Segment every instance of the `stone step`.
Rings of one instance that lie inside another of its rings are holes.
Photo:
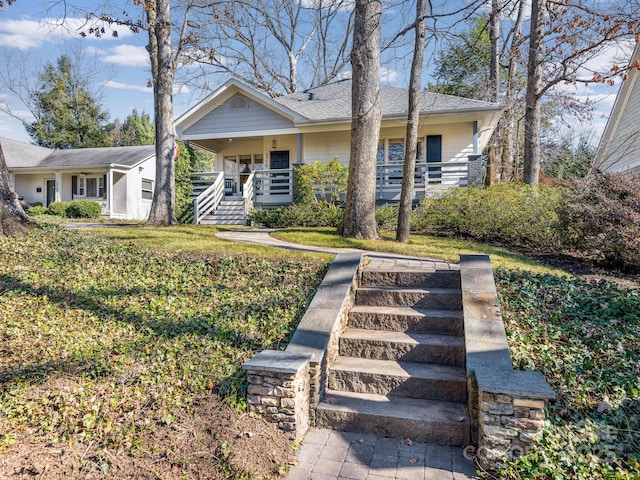
[[[462,298],[460,289],[450,289],[434,288],[430,289],[418,288],[374,287],[360,287],[356,289],[355,305],[389,306],[449,310],[462,310]]]
[[[387,396],[327,390],[323,401],[318,404],[316,415],[316,423],[318,427],[344,431],[351,431],[376,434],[380,436],[409,439],[419,442],[432,442],[450,445],[464,446],[470,444],[470,421],[466,405],[459,403],[391,396]]]
[[[361,305],[356,305],[349,311],[349,326],[353,328],[375,330],[398,331],[409,333],[429,333],[443,335],[462,336],[464,332],[464,325],[462,312],[449,310],[433,310],[405,307],[392,307]]]
[[[364,270],[361,275],[360,282],[360,286],[384,286],[407,287],[438,288],[460,288],[460,274],[459,270],[438,270],[432,271],[418,270],[383,270],[375,269],[373,270]]]
[[[241,201],[228,201],[222,200],[219,205],[219,208],[232,209],[244,209],[244,201],[240,200]]]
[[[330,389],[338,391],[345,391],[383,395],[391,395],[456,402],[467,402],[467,386],[465,369],[461,367],[383,360],[375,360],[340,356],[330,367],[328,384]]]
[[[381,360],[392,360],[410,362],[430,363],[463,367],[465,363],[465,349],[464,338],[451,336],[422,334],[409,334],[401,332],[358,329],[349,328],[339,337],[339,355]]]
[[[200,224],[209,225],[246,225],[246,219],[219,219],[211,217],[204,217],[200,222]]]

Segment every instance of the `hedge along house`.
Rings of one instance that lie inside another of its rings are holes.
[[[104,218],[146,220],[149,214],[152,200],[155,177],[155,149],[153,145],[145,146],[96,148],[55,150],[0,137],[0,142],[6,161],[14,191],[29,204],[40,204],[47,206],[54,201],[69,201],[83,199],[95,201],[101,205]]]
[[[232,78],[176,120],[176,131],[183,141],[216,154],[216,173],[195,178],[201,182],[200,194],[195,202],[197,223],[217,209],[226,196],[236,196],[246,210],[253,204],[263,207],[288,204],[293,201],[293,168],[297,165],[318,161],[328,162],[337,157],[344,164],[349,164],[351,124],[351,80],[344,80],[273,99]],[[415,199],[430,191],[465,186],[482,180],[481,156],[504,108],[499,104],[427,92],[422,92],[420,102],[419,148],[415,176]],[[384,85],[381,89],[382,120],[377,158],[377,197],[380,202],[399,201],[407,118],[408,90]]]

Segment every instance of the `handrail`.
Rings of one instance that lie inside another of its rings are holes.
[[[194,212],[194,223],[199,224],[204,217],[217,209],[224,196],[224,172],[216,173],[215,181],[206,189],[202,192],[193,200]]]
[[[255,171],[252,171],[247,178],[244,184],[243,189],[243,199],[244,211],[245,217],[249,211],[253,208],[254,194],[254,185]]]

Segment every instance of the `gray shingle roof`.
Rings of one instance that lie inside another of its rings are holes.
[[[106,167],[112,164],[127,167],[132,167],[155,154],[155,149],[153,145],[145,146],[113,147],[77,149],[55,150],[25,143],[6,138],[0,138],[0,143],[9,169],[28,168],[64,168],[87,167]]]
[[[351,79],[339,81],[322,86],[276,98],[275,101],[291,109],[310,120],[351,119]],[[421,91],[420,108],[424,114],[433,113],[453,113],[472,110],[502,110],[502,105],[483,101]],[[406,116],[408,101],[408,89],[382,85],[380,86],[382,117]]]

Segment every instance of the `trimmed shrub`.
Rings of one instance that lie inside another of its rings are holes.
[[[398,208],[393,206],[383,206],[376,209],[375,215],[377,224],[380,229],[387,230],[394,230],[397,228],[398,214]]]
[[[289,206],[263,210],[252,210],[249,214],[249,219],[252,224],[259,225],[269,228],[304,227],[317,227],[326,226],[337,227],[342,219],[343,211],[340,207],[332,203],[324,201],[310,203],[294,204]]]
[[[98,218],[102,216],[102,210],[99,204],[96,202],[88,200],[73,200],[69,205],[66,211],[66,216],[69,218]]]
[[[437,197],[425,197],[418,209],[414,212],[413,225],[417,231],[434,231],[445,234],[470,237],[483,241],[495,241],[542,250],[553,248],[559,244],[559,237],[557,232],[558,214],[562,189],[557,187],[531,186],[511,183],[507,183],[485,188],[476,187],[452,189]]]
[[[340,162],[336,156],[331,162],[327,163],[316,161],[310,164],[299,165],[294,170],[295,179],[294,184],[294,194],[296,203],[309,203],[318,201],[337,202],[341,200],[346,193],[348,172],[348,167]]]
[[[564,192],[560,214],[560,220],[564,242],[567,247],[576,249],[607,266],[629,271],[640,271],[640,175],[607,174],[591,176],[574,182],[573,186]]]
[[[63,217],[67,217],[67,210],[70,206],[70,202],[58,201],[60,202],[54,202],[50,203],[47,209],[47,214]]]
[[[41,205],[38,206],[32,206],[28,208],[27,213],[30,215],[43,215],[48,213],[48,208]]]

